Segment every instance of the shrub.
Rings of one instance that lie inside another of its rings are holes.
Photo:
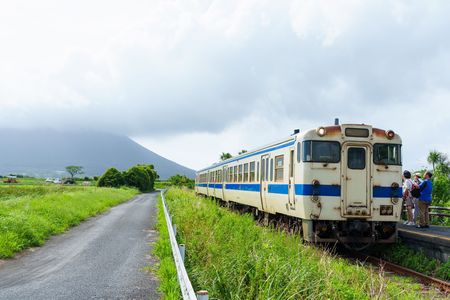
[[[191,189],[193,189],[195,183],[193,179],[191,179],[184,175],[180,175],[179,174],[172,176],[167,180],[169,181],[171,185],[179,187],[183,187],[181,186],[187,187]]]
[[[97,185],[100,187],[119,187],[125,184],[125,182],[122,173],[115,168],[109,168],[99,179]]]
[[[127,171],[123,174],[125,182],[125,184],[131,187],[135,187],[139,189],[139,191],[143,192],[147,192],[152,190],[152,186],[150,177],[147,172],[143,167],[138,166],[134,166]]]
[[[154,168],[154,166],[152,165],[142,164],[138,164],[137,167],[141,168],[149,175],[150,181],[150,190],[154,190],[154,184],[156,179],[160,177],[159,176]]]

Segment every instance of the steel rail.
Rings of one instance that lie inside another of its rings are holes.
[[[450,293],[450,282],[429,276],[399,265],[389,262],[383,259],[358,252],[352,251],[349,256],[356,258],[361,261],[366,261],[370,263],[375,265],[380,266],[384,269],[401,275],[411,276],[417,278],[421,283],[434,286],[438,288],[442,291],[447,295]]]

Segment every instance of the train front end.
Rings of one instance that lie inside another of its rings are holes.
[[[305,199],[305,208],[310,214],[305,216],[303,227],[305,239],[314,242],[333,242],[338,241],[346,245],[359,245],[363,247],[376,243],[391,243],[396,241],[397,237],[396,225],[401,215],[401,176],[402,172],[401,159],[401,139],[396,133],[390,130],[382,130],[366,125],[344,124],[335,126],[321,127],[304,135],[302,143],[304,160],[309,163],[303,164],[301,172],[303,182],[310,182],[312,191],[309,201]]]

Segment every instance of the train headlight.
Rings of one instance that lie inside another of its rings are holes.
[[[380,205],[380,215],[393,215],[393,206],[391,205]]]
[[[386,133],[385,132],[387,138],[389,139],[393,139],[395,136],[395,132],[392,130],[387,130]]]
[[[319,127],[316,131],[317,134],[322,137],[323,136],[326,134],[326,129],[323,127]]]

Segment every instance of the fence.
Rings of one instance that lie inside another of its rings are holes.
[[[450,218],[450,207],[430,206],[428,207],[429,211],[430,221],[436,221],[436,223],[446,224],[446,218]],[[406,207],[407,206],[403,205],[403,213],[402,218],[406,220]]]
[[[175,263],[176,267],[178,280],[183,298],[185,300],[208,300],[208,292],[203,290],[199,291],[195,293],[191,283],[184,265],[185,249],[185,244],[178,244],[176,240],[176,224],[172,224],[172,219],[167,208],[164,194],[166,190],[162,190],[161,193],[162,202],[169,235],[170,242]]]

